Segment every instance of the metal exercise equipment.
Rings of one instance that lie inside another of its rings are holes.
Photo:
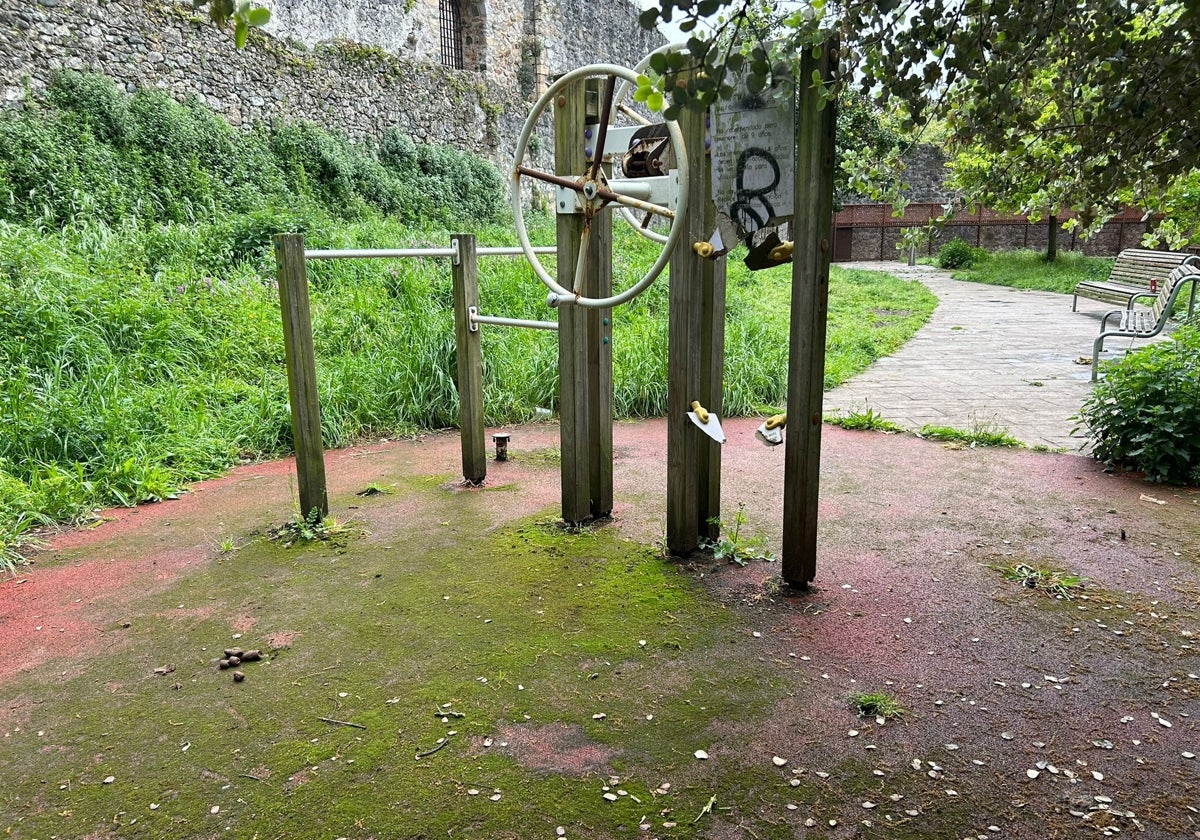
[[[688,206],[689,175],[687,163],[677,155],[675,168],[665,172],[651,164],[661,159],[642,156],[640,177],[615,177],[611,160],[616,154],[627,155],[634,135],[645,131],[645,125],[619,125],[621,112],[613,108],[617,79],[635,86],[638,74],[631,69],[609,64],[583,66],[562,76],[543,93],[531,110],[518,141],[511,176],[510,200],[519,241],[537,276],[550,291],[548,302],[551,306],[570,304],[593,308],[607,308],[627,302],[645,290],[663,271],[682,232],[683,218],[678,209]],[[671,221],[669,231],[662,239],[662,252],[648,272],[621,292],[601,297],[590,297],[584,294],[585,260],[596,217],[611,206],[633,209]],[[583,81],[604,79],[596,120],[584,129],[578,141],[584,144],[584,165],[579,172],[545,172],[524,164],[531,138],[543,113],[553,102],[557,111],[565,107],[568,94]],[[529,242],[522,211],[521,178],[526,177],[555,186],[555,207],[558,214],[582,214],[584,221],[576,266],[570,289],[560,283],[541,265]],[[685,143],[677,122],[669,121],[662,125],[663,137],[675,149],[682,149]],[[611,162],[607,172],[605,165],[606,157]]]

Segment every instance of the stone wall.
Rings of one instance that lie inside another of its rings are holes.
[[[546,17],[545,38],[546,64],[551,74],[560,74],[583,65],[597,63],[611,63],[633,68],[641,58],[664,43],[665,39],[657,33],[642,29],[638,23],[639,7],[629,2],[614,2],[602,5],[576,0],[563,0],[553,3],[542,1]]]
[[[908,187],[903,193],[910,201],[924,203],[943,203],[952,201],[958,194],[946,188],[945,181],[948,174],[946,167],[946,155],[938,148],[928,144],[920,144],[911,148],[902,159],[906,167],[904,180]]]
[[[519,84],[535,69],[521,70],[531,54],[541,55],[552,73],[601,59],[631,65],[663,39],[638,27],[636,10],[628,0],[608,0],[585,8],[580,0],[568,0],[551,15],[536,8],[546,0],[462,1],[465,70],[440,66],[439,0],[415,0],[407,11],[406,0],[269,0],[275,20],[266,32],[253,32],[245,50],[235,50],[230,33],[219,31],[188,5],[172,5],[170,0],[25,0],[0,7],[0,97],[11,107],[40,94],[57,71],[71,69],[107,74],[131,91],[141,87],[163,88],[181,99],[195,95],[238,126],[277,119],[308,119],[358,139],[378,136],[395,125],[421,143],[446,143],[481,153],[500,163],[508,163],[537,86]]]
[[[909,205],[910,217],[898,222],[890,217],[889,208],[883,205],[849,205],[835,215],[834,260],[907,260],[907,255],[895,247],[901,239],[904,225],[920,226],[935,206]],[[981,218],[965,212],[943,228],[938,238],[921,251],[921,255],[932,256],[947,242],[957,237],[972,245],[991,251],[1026,249],[1044,251],[1048,245],[1048,219],[1030,223],[1020,216],[1004,217],[985,210]],[[1108,222],[1090,239],[1085,240],[1075,232],[1059,230],[1058,245],[1060,251],[1077,250],[1089,255],[1114,256],[1125,248],[1140,247],[1141,238],[1146,229],[1139,212],[1131,208]]]

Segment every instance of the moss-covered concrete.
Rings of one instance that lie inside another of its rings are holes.
[[[555,465],[535,428],[509,465],[492,465],[489,487],[469,490],[454,483],[455,447],[439,438],[330,456],[331,501],[349,531],[343,540],[284,549],[261,536],[287,513],[287,470],[266,466],[59,543],[18,583],[0,587],[0,620],[29,623],[22,644],[46,646],[30,665],[0,673],[0,830],[12,837],[552,838],[560,825],[571,838],[708,838],[1049,836],[1110,824],[1135,832],[1134,818],[1099,812],[1096,795],[1137,814],[1148,839],[1193,831],[1192,801],[1200,688],[1194,572],[1193,493],[1172,496],[1141,518],[1104,512],[1134,507],[1141,488],[1076,468],[1065,456],[951,452],[925,442],[828,430],[833,466],[825,483],[819,586],[793,599],[773,581],[776,565],[720,566],[702,557],[668,561],[651,545],[661,511],[659,445],[623,439],[619,514],[612,524],[568,532],[554,523]],[[29,587],[75,569],[121,577],[121,590],[57,599],[57,614],[21,612]],[[772,538],[777,488],[760,464],[730,460],[730,506],[749,498],[752,527]],[[1091,582],[1074,602],[1058,601],[1003,579],[998,569],[1021,559],[1085,574]],[[911,712],[899,723],[857,719],[847,701],[859,690],[886,690]],[[243,665],[241,684],[215,663],[230,646],[263,649],[267,659]],[[78,639],[74,650],[46,647],[47,635]],[[394,491],[365,498],[354,495],[372,482]]]
[[[525,522],[492,533],[446,539],[435,521],[423,521],[386,547],[367,534],[334,549],[322,544],[283,549],[261,538],[136,606],[139,616],[119,632],[119,653],[105,654],[57,679],[48,669],[19,681],[23,721],[0,742],[5,827],[16,837],[78,836],[119,830],[120,836],[443,836],[458,829],[478,837],[551,837],[559,824],[594,838],[634,832],[644,816],[689,824],[712,793],[693,751],[710,744],[712,722],[754,715],[779,688],[775,670],[743,659],[730,613],[654,552],[605,527],[570,533],[541,522]],[[574,772],[546,772],[555,756],[516,758],[504,734],[565,723],[574,729],[578,751],[605,757]],[[237,684],[215,664],[227,646],[268,650],[266,661],[242,665],[245,681]],[[454,505],[436,481],[424,481],[431,505]],[[613,774],[627,794],[610,803],[601,788]],[[676,782],[664,796],[652,792],[670,779]],[[418,761],[444,737],[445,747]],[[250,627],[233,635],[239,619]]]

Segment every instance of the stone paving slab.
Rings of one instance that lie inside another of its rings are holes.
[[[910,266],[897,262],[859,262],[839,264],[847,268],[883,271],[904,279],[918,279],[940,299],[928,323],[898,352],[873,364],[868,370],[825,395],[825,413],[871,410],[913,432],[928,423],[966,429],[979,426],[1003,429],[1028,445],[1080,451],[1087,445],[1082,435],[1073,436],[1074,417],[1091,389],[1091,351],[1106,304],[1081,299],[1078,312],[1071,312],[1071,296],[957,281],[945,271],[928,266]],[[1113,359],[1129,350],[1130,342],[1110,341],[1100,359]]]

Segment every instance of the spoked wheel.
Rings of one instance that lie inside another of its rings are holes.
[[[637,89],[636,78],[633,83],[624,78],[617,87],[613,105],[615,112],[643,126],[651,125],[651,121],[635,109],[633,103],[633,92]],[[640,212],[635,213],[632,208],[621,206],[617,211],[623,220],[640,235],[655,242],[662,244],[666,242],[668,236],[652,228],[651,224],[654,220],[653,214]],[[634,68],[635,76],[646,73],[654,55],[686,50],[681,44],[670,43],[660,47],[643,57]]]
[[[637,72],[617,65],[597,64],[579,68],[559,78],[537,101],[527,119],[517,145],[511,179],[511,204],[519,242],[530,264],[541,281],[551,291],[547,302],[552,306],[570,304],[595,308],[606,308],[627,302],[645,290],[665,268],[684,228],[683,214],[674,208],[686,208],[689,179],[682,133],[676,121],[666,122],[668,135],[676,152],[675,201],[653,200],[654,196],[646,181],[615,179],[610,183],[603,170],[605,144],[618,112],[613,107],[617,81],[636,86]],[[662,251],[645,275],[618,293],[606,298],[588,298],[581,294],[585,277],[585,263],[591,231],[591,219],[611,206],[670,220],[668,232],[661,237]],[[528,167],[523,163],[530,139],[541,115],[560,92],[573,83],[590,78],[604,78],[599,121],[590,147],[592,159],[580,176],[563,176]],[[521,177],[538,180],[574,194],[575,206],[585,217],[578,259],[571,290],[561,286],[541,264],[528,238],[521,207]]]

